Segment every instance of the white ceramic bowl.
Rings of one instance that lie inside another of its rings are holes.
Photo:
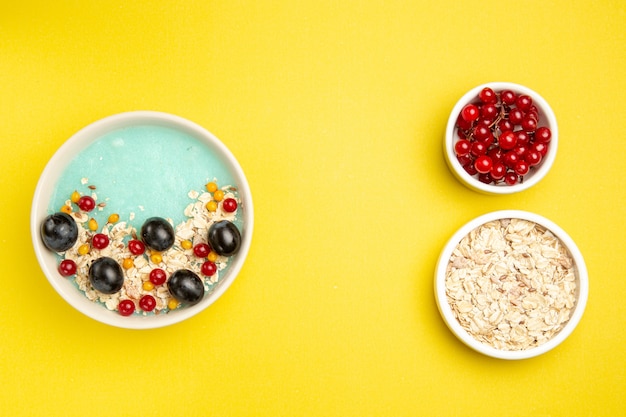
[[[444,156],[451,171],[459,181],[469,188],[475,191],[490,194],[510,194],[525,190],[537,184],[548,172],[552,166],[555,159],[558,147],[558,128],[556,118],[553,111],[547,102],[536,92],[527,87],[518,84],[507,82],[490,82],[473,88],[460,98],[451,111],[447,124],[444,141]],[[486,86],[497,92],[504,90],[511,90],[518,95],[523,94],[530,96],[538,110],[539,118],[539,126],[545,126],[550,128],[552,135],[547,154],[542,159],[538,166],[532,167],[530,172],[524,176],[524,181],[514,185],[498,184],[486,184],[478,180],[476,176],[469,175],[458,160],[454,148],[455,144],[458,140],[456,124],[456,120],[464,106],[477,100],[479,92]]]
[[[588,276],[584,260],[574,241],[561,228],[551,221],[539,215],[525,211],[513,210],[504,210],[489,213],[478,217],[461,227],[449,240],[441,253],[436,267],[434,287],[436,300],[440,313],[449,329],[465,344],[476,351],[495,358],[514,360],[530,358],[545,353],[562,343],[572,332],[576,327],[584,312],[588,296]],[[524,219],[540,225],[552,232],[566,248],[574,261],[577,287],[576,302],[569,319],[561,330],[544,343],[538,346],[523,350],[510,351],[497,349],[479,341],[464,329],[455,316],[446,296],[446,269],[453,252],[462,239],[473,230],[486,223],[499,219],[508,219],[510,218]]]
[[[242,268],[250,247],[253,229],[253,208],[251,195],[248,183],[243,171],[236,159],[223,143],[207,130],[196,124],[183,118],[165,113],[149,111],[138,111],[118,114],[96,121],[77,132],[60,147],[47,164],[38,182],[33,199],[31,215],[31,235],[37,259],[46,277],[55,290],[72,306],[85,315],[106,324],[123,328],[136,329],[145,329],[161,327],[180,322],[201,312],[219,298],[231,284]],[[145,316],[137,314],[125,317],[98,304],[88,300],[83,293],[79,291],[71,281],[60,276],[57,270],[58,262],[57,256],[43,245],[40,233],[41,222],[49,214],[47,210],[56,183],[71,160],[85,148],[109,132],[123,128],[144,125],[152,125],[174,129],[196,139],[221,160],[234,179],[241,201],[241,211],[238,215],[242,221],[241,232],[242,241],[239,251],[229,260],[230,266],[226,274],[220,278],[220,282],[211,293],[207,293],[199,303],[191,306],[179,308],[166,314],[149,314]]]

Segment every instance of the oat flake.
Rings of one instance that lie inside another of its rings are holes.
[[[477,340],[497,349],[510,351],[530,349],[548,341],[563,328],[569,319],[576,303],[576,274],[573,260],[559,239],[542,226],[530,221],[519,219],[500,219],[483,224],[464,237],[454,250],[447,266],[445,283],[447,299],[455,317],[464,329]]]
[[[236,213],[229,213],[222,210],[220,204],[217,211],[209,212],[204,205],[208,194],[192,191],[188,194],[197,198],[183,210],[188,219],[175,227],[175,242],[173,248],[161,253],[163,261],[156,265],[150,258],[151,250],[147,249],[145,254],[137,256],[131,254],[127,246],[127,241],[132,237],[137,237],[137,229],[123,221],[114,224],[106,223],[99,232],[109,236],[110,244],[102,250],[92,248],[87,255],[78,255],[78,248],[83,244],[90,244],[94,232],[90,231],[86,225],[89,217],[83,212],[72,212],[71,215],[76,221],[79,231],[78,239],[74,246],[64,253],[64,258],[73,260],[77,263],[76,284],[89,300],[102,303],[108,310],[116,310],[120,300],[131,299],[138,303],[139,298],[146,294],[152,295],[156,301],[155,315],[168,312],[168,301],[172,298],[165,284],[150,290],[143,290],[143,283],[149,280],[149,273],[155,268],[160,268],[166,271],[168,277],[178,269],[186,268],[196,272],[203,281],[207,291],[219,281],[221,272],[227,266],[228,258],[220,255],[216,261],[217,271],[212,277],[207,277],[200,273],[201,264],[207,259],[196,258],[191,248],[186,250],[181,247],[182,240],[192,240],[194,245],[201,242],[206,242],[209,227],[215,222],[222,220],[236,221]],[[125,277],[122,289],[114,294],[102,294],[92,288],[88,277],[89,267],[93,261],[104,256],[111,257],[121,265],[125,258],[133,258],[133,268],[123,269]],[[235,198],[240,205],[240,201],[234,193],[235,189],[230,187],[223,198]],[[130,221],[134,219],[134,213],[130,213]],[[140,314],[146,314],[137,309]]]

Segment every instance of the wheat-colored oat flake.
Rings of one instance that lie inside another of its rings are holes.
[[[575,305],[577,289],[575,267],[572,258],[560,240],[544,227],[533,222],[521,219],[499,219],[479,226],[462,239],[454,250],[447,266],[445,283],[447,300],[458,322],[476,340],[500,350],[512,351],[529,349],[547,342],[563,328],[569,319]]]
[[[202,193],[192,190],[188,195],[193,201],[183,210],[187,220],[174,226],[175,232],[175,242],[172,248],[162,253],[162,261],[156,265],[150,258],[150,249],[145,255],[133,256],[126,245],[130,237],[137,238],[137,229],[123,221],[113,224],[107,223],[97,232],[108,235],[110,242],[106,248],[99,250],[92,248],[86,255],[79,255],[78,248],[84,244],[89,244],[94,233],[87,228],[85,224],[89,217],[79,210],[71,213],[77,224],[79,232],[78,239],[74,246],[64,253],[64,258],[73,260],[77,263],[76,284],[89,300],[101,303],[109,310],[116,310],[121,299],[130,299],[136,302],[145,294],[151,294],[156,300],[155,314],[168,313],[168,302],[172,297],[165,285],[148,290],[143,288],[143,283],[149,280],[149,274],[155,268],[162,268],[168,276],[179,269],[186,268],[198,273],[204,284],[207,292],[219,281],[222,270],[227,266],[228,258],[220,255],[215,262],[218,271],[210,277],[200,274],[201,266],[205,259],[196,257],[190,249],[186,250],[180,245],[183,240],[193,240],[193,245],[206,241],[208,230],[213,223],[223,220],[235,221],[236,214],[227,212],[220,208],[214,212],[209,212],[204,206],[212,197],[206,192]],[[122,265],[124,258],[133,257],[133,267],[124,270],[124,283],[122,289],[114,294],[104,294],[93,289],[88,278],[89,268],[93,261],[104,256],[112,258]],[[233,189],[224,187],[226,198],[234,198],[240,203]],[[130,214],[130,220],[134,220],[134,213]]]

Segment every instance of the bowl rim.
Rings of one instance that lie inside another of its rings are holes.
[[[528,87],[517,83],[497,81],[484,83],[469,90],[457,101],[449,115],[444,138],[444,153],[447,164],[457,179],[466,186],[475,191],[487,194],[500,195],[516,193],[527,189],[535,185],[545,177],[551,168],[555,160],[558,148],[558,126],[555,114],[548,102],[537,92]],[[486,87],[496,90],[510,89],[515,92],[531,96],[540,113],[545,119],[546,125],[550,127],[552,135],[548,152],[532,175],[525,177],[524,182],[510,186],[506,185],[496,185],[486,184],[471,176],[466,172],[458,161],[454,149],[456,120],[462,109],[468,103],[475,100],[479,92]]]
[[[584,258],[572,238],[560,227],[549,219],[535,213],[521,210],[500,210],[487,213],[472,219],[455,232],[445,245],[439,257],[435,271],[434,282],[435,297],[438,309],[445,323],[455,336],[472,349],[485,355],[496,358],[510,360],[526,359],[540,355],[551,350],[563,342],[574,330],[580,321],[585,310],[589,291],[588,274]],[[518,218],[534,222],[550,230],[565,246],[574,260],[577,275],[578,293],[576,304],[569,320],[561,330],[549,340],[543,344],[533,348],[519,351],[505,351],[494,348],[477,340],[464,330],[455,317],[447,300],[445,286],[446,268],[453,251],[459,242],[470,232],[481,225],[494,220],[508,218]]]
[[[139,110],[114,114],[100,119],[87,125],[76,132],[62,144],[48,161],[41,174],[34,192],[31,208],[30,222],[31,238],[38,263],[47,280],[61,297],[76,310],[97,321],[116,327],[128,329],[150,329],[164,327],[178,323],[198,314],[216,301],[230,286],[241,270],[250,249],[254,224],[254,209],[249,184],[239,163],[230,150],[214,135],[202,126],[182,117],[164,112],[148,110]],[[56,268],[56,255],[42,246],[40,235],[40,225],[47,212],[51,191],[69,161],[77,154],[105,134],[114,130],[138,125],[154,125],[172,128],[187,133],[214,151],[224,162],[232,173],[239,190],[239,195],[245,208],[242,212],[242,242],[236,258],[232,259],[228,272],[210,294],[206,294],[202,301],[196,304],[161,315],[134,315],[125,317],[90,300],[68,280],[61,280]]]

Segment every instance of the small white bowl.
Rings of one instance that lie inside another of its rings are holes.
[[[121,328],[136,329],[158,328],[180,322],[201,312],[219,298],[232,283],[242,267],[250,248],[253,228],[253,207],[249,185],[242,169],[233,155],[222,142],[204,128],[183,118],[165,113],[150,111],[137,111],[118,114],[104,118],[85,127],[76,133],[59,148],[47,164],[38,182],[32,204],[30,224],[32,240],[37,259],[46,277],[55,290],[72,306],[85,315],[100,322]],[[69,280],[61,277],[57,269],[59,262],[56,255],[42,244],[40,232],[41,222],[49,213],[48,208],[56,183],[71,160],[84,149],[107,133],[124,127],[152,125],[174,129],[195,138],[204,146],[208,147],[224,164],[236,183],[230,185],[237,186],[242,209],[239,216],[242,221],[241,234],[242,240],[239,252],[229,260],[230,266],[226,274],[221,278],[220,283],[197,304],[177,309],[164,314],[133,315],[126,317],[99,304],[91,301]]]
[[[444,141],[444,155],[449,168],[457,179],[467,187],[478,192],[490,194],[510,194],[525,190],[537,184],[548,172],[552,166],[556,156],[558,145],[558,128],[555,114],[545,99],[536,92],[527,87],[518,84],[507,82],[491,82],[475,87],[462,96],[451,111],[447,124]],[[510,90],[519,95],[524,94],[533,98],[533,104],[538,108],[539,120],[539,126],[545,126],[550,128],[552,134],[547,154],[542,159],[538,166],[532,167],[530,172],[524,176],[524,180],[514,185],[498,184],[486,184],[478,180],[478,178],[467,173],[457,158],[454,148],[455,144],[458,140],[456,124],[456,120],[464,106],[477,100],[479,92],[486,86],[497,92],[504,90]]]
[[[449,240],[441,253],[436,266],[434,287],[436,300],[439,310],[444,321],[453,334],[465,344],[476,351],[491,357],[510,360],[526,359],[540,355],[554,348],[564,341],[573,331],[579,322],[585,309],[589,291],[587,269],[582,255],[574,242],[565,231],[551,221],[537,214],[518,210],[504,210],[493,212],[477,217],[460,228]],[[501,350],[479,341],[464,329],[455,316],[446,296],[446,269],[453,252],[462,239],[473,230],[486,223],[500,219],[513,219],[517,218],[533,222],[544,227],[557,237],[568,251],[573,261],[577,287],[576,302],[569,319],[561,330],[544,343],[525,350]]]

